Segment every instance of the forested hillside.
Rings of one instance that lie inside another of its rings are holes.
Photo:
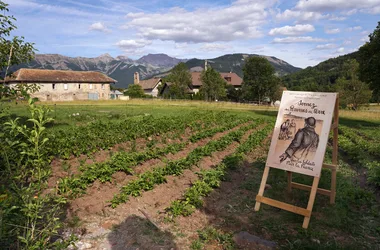
[[[344,76],[343,65],[347,60],[352,59],[358,59],[360,53],[354,52],[349,54],[330,59],[327,60],[313,67],[308,67],[300,71],[290,74],[286,75],[282,77],[282,83],[289,89],[293,90],[314,91],[327,91],[332,90],[335,83],[338,78]]]

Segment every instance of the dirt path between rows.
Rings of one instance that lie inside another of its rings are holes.
[[[231,170],[228,175],[227,181],[223,181],[221,186],[204,199],[204,204],[203,208],[197,210],[191,215],[187,217],[180,216],[175,221],[175,223],[165,224],[164,230],[168,231],[172,233],[180,232],[180,234],[185,236],[176,238],[177,247],[180,249],[188,249],[192,241],[196,239],[198,234],[197,231],[211,225],[218,225],[228,229],[226,231],[237,231],[242,230],[249,221],[248,215],[254,211],[250,204],[238,205],[244,201],[245,197],[251,197],[256,195],[256,190],[247,190],[241,188],[242,184],[249,182],[253,179],[252,176],[256,172],[252,164],[259,158],[266,154],[268,143],[271,137],[271,134],[263,141],[262,145],[246,155],[245,161],[242,166],[235,170]],[[220,249],[217,245],[209,248],[212,249]],[[244,209],[241,211],[238,209]]]
[[[205,145],[212,140],[217,140],[228,133],[241,127],[249,123],[244,123],[230,130],[215,134],[215,135],[210,138],[206,138],[194,143],[189,142],[189,145],[181,151],[174,154],[169,154],[160,159],[153,159],[145,162],[133,168],[135,172],[135,175],[128,175],[123,172],[118,172],[113,175],[113,181],[109,183],[100,183],[99,181],[95,181],[93,185],[87,188],[85,195],[71,201],[68,213],[69,217],[77,216],[82,220],[89,221],[91,217],[100,215],[103,216],[114,212],[114,209],[109,209],[109,202],[115,194],[119,193],[121,187],[125,185],[132,180],[136,180],[137,175],[149,170],[151,170],[157,167],[161,167],[165,166],[165,162],[169,160],[177,160],[185,157],[196,148]],[[188,140],[190,138],[184,138],[184,140]]]
[[[196,172],[202,169],[209,169],[221,162],[224,157],[234,152],[239,143],[234,142],[224,150],[219,152],[214,152],[211,157],[204,157],[199,164],[190,170],[185,170],[181,176],[171,176],[167,177],[167,183],[156,186],[153,190],[145,192],[141,197],[132,198],[125,204],[119,205],[115,210],[103,205],[98,206],[105,196],[112,198],[113,194],[118,192],[120,189],[100,184],[98,192],[102,195],[96,195],[96,200],[94,203],[94,195],[83,197],[74,201],[72,206],[78,206],[84,202],[91,202],[91,209],[84,212],[80,211],[76,211],[80,218],[86,222],[81,226],[86,228],[86,234],[82,236],[81,242],[84,241],[91,245],[92,249],[136,249],[132,246],[138,246],[138,249],[165,249],[176,248],[173,237],[168,237],[167,233],[156,228],[161,235],[157,240],[153,234],[149,238],[144,237],[147,231],[151,231],[153,228],[144,229],[142,233],[137,233],[151,223],[146,223],[147,220],[155,221],[160,229],[165,228],[164,216],[163,212],[170,204],[174,200],[181,198],[184,192],[194,181],[198,179]],[[247,123],[236,127],[234,129],[217,134],[211,138],[205,139],[190,145],[184,150],[170,157],[172,159],[180,159],[196,148],[204,145],[211,140],[216,140],[230,132],[237,129],[242,126],[247,125]],[[247,131],[243,137],[242,141],[246,140],[251,133],[258,128]],[[150,169],[164,163],[162,162],[151,165]],[[150,218],[146,219],[141,211]],[[173,238],[169,240],[166,238]]]

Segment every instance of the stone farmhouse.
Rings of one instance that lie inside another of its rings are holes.
[[[139,80],[139,74],[140,73],[136,72],[134,74],[134,84],[140,85],[144,91],[145,94],[152,95],[153,97],[157,97],[159,92],[158,87],[162,82],[162,79],[160,78],[153,78],[146,80]]]
[[[36,84],[40,87],[39,91],[32,94],[32,97],[36,97],[42,101],[63,101],[86,100],[108,100],[110,97],[110,84],[118,82],[117,81],[100,72],[88,71],[49,70],[45,69],[32,69],[22,68],[13,73],[11,76],[5,79],[5,83],[12,87],[12,85],[21,84]]]

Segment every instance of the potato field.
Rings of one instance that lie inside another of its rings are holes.
[[[73,237],[72,249],[289,249],[380,249],[380,118],[375,111],[373,118],[344,115],[340,117],[339,134],[339,163],[336,204],[331,206],[327,197],[317,195],[309,228],[305,230],[301,228],[303,217],[264,205],[258,213],[253,210],[266,159],[277,111],[271,108],[261,108],[247,105],[199,104],[159,102],[140,103],[131,101],[122,103],[94,105],[76,104],[51,104],[49,116],[55,119],[45,125],[48,139],[44,145],[50,168],[44,193],[66,200],[60,219],[64,224],[63,229],[57,230],[57,238]],[[266,196],[306,208],[309,193],[298,189],[287,194],[286,172],[279,170],[271,170],[266,191]],[[20,104],[12,107],[9,113],[26,121],[29,117],[26,105]],[[324,168],[319,186],[328,189],[330,184],[330,172]],[[294,174],[295,181],[310,185],[313,178]],[[331,137],[324,161],[331,162]],[[244,234],[255,235],[255,240],[243,238]]]

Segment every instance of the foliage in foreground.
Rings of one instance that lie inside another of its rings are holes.
[[[67,247],[70,241],[57,240],[59,237],[59,231],[62,225],[59,219],[62,212],[62,208],[66,203],[65,199],[46,192],[47,180],[50,174],[49,158],[47,154],[46,147],[48,139],[46,135],[46,125],[53,120],[49,116],[49,110],[43,107],[39,107],[34,104],[32,99],[29,99],[29,105],[31,117],[26,124],[22,124],[18,117],[5,123],[0,135],[3,142],[1,145],[1,171],[0,180],[3,185],[0,188],[0,243],[2,247],[13,249],[33,249],[62,248]]]

